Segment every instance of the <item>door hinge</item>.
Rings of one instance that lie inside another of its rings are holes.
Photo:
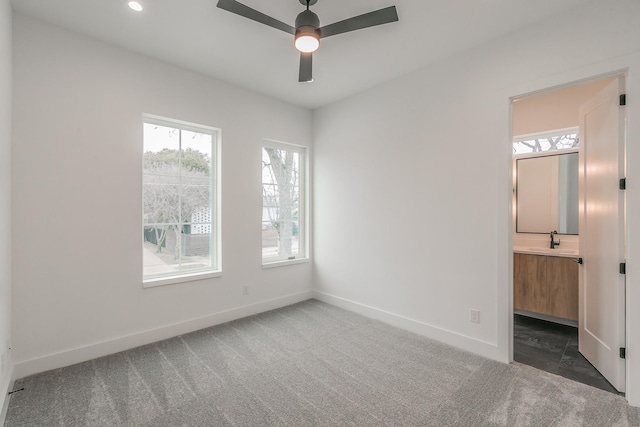
[[[620,178],[619,183],[619,189],[622,190],[626,190],[626,178]]]
[[[626,359],[626,348],[624,347],[620,347],[619,350],[619,354],[621,359]]]
[[[622,106],[626,106],[626,94],[621,94],[619,100],[619,105]]]
[[[622,274],[626,274],[626,262],[624,262],[619,264],[619,273]]]

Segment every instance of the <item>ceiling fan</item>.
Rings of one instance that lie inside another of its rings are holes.
[[[318,16],[308,8],[317,4],[317,0],[298,0],[303,5],[307,8],[297,16],[294,27],[251,8],[234,0],[219,0],[217,7],[294,35],[294,45],[300,52],[300,61],[299,82],[312,82],[312,62],[313,52],[318,49],[320,39],[331,36],[365,28],[398,21],[396,7],[392,6],[350,18],[321,27]]]

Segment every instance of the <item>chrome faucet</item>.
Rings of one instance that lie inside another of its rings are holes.
[[[555,230],[550,233],[550,249],[554,249],[555,247],[560,245],[560,240],[558,240],[557,243],[554,239],[554,235],[557,234],[557,231]]]

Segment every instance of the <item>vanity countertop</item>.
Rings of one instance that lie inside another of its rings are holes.
[[[578,250],[557,248],[551,249],[549,248],[539,247],[513,246],[513,252],[516,253],[551,256],[575,258],[580,256]]]

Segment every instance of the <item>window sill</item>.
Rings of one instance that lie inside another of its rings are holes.
[[[195,273],[188,275],[175,276],[152,279],[143,280],[143,288],[149,288],[168,285],[177,284],[185,282],[195,281],[218,277],[222,276],[222,271],[216,271],[212,272]]]
[[[286,260],[275,261],[267,262],[263,262],[262,267],[264,269],[275,268],[289,265],[307,263],[311,260],[308,258],[298,258],[300,259]]]

